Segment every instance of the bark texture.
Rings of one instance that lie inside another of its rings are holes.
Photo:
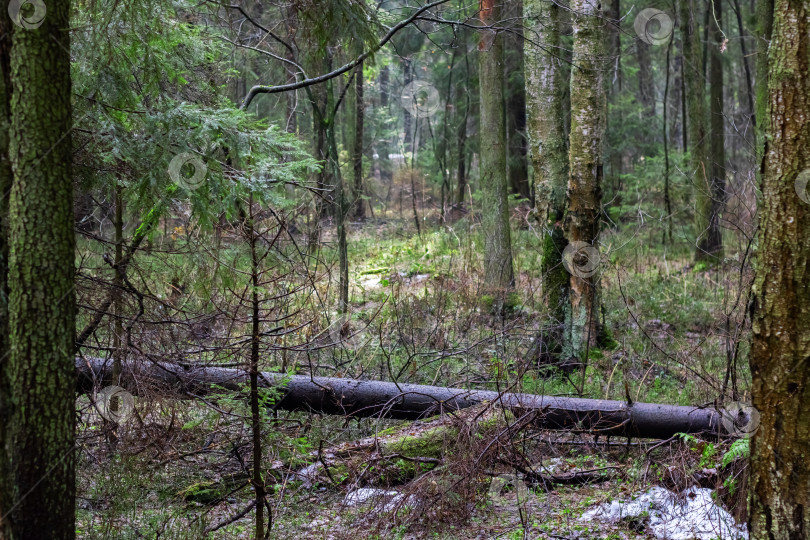
[[[9,155],[11,81],[10,74],[10,53],[14,27],[5,9],[0,14],[0,61],[0,539],[11,538],[9,521],[1,519],[9,510],[12,498],[12,490],[9,449],[6,445],[6,430],[9,425],[10,385],[7,368],[8,360],[8,284],[7,280],[9,248],[8,239],[8,195],[13,177]]]
[[[544,223],[560,220],[565,208],[565,194],[568,177],[568,156],[563,114],[563,104],[566,80],[563,65],[560,32],[562,9],[555,4],[540,0],[525,0],[526,25],[529,38],[525,42],[525,67],[526,77],[528,134],[535,192],[535,206],[540,220]]]
[[[600,4],[593,0],[576,0],[571,3],[574,16],[574,52],[571,79],[571,116],[568,189],[568,207],[565,222],[568,243],[580,242],[589,247],[578,251],[570,266],[570,312],[565,327],[565,356],[580,359],[586,359],[588,348],[595,345],[601,332],[599,321],[599,272],[590,275],[591,264],[598,263],[597,247],[600,223],[603,169],[602,160],[602,142],[605,129],[607,104],[604,89],[606,26]]]
[[[807,184],[810,179],[810,66],[810,4],[801,0],[777,0],[774,5],[772,38],[768,57],[769,123],[762,170],[762,200],[760,212],[760,240],[755,291],[751,361],[753,406],[761,413],[761,423],[752,440],[749,487],[749,527],[752,539],[782,539],[807,538],[810,533],[810,369],[810,210]]]
[[[482,193],[482,227],[484,235],[485,284],[498,298],[497,304],[501,305],[506,292],[512,287],[514,282],[509,221],[504,103],[504,81],[503,36],[491,30],[483,30],[479,44],[480,128],[480,185]],[[496,25],[501,20],[501,3],[494,0],[480,0],[480,18],[483,25]]]
[[[261,372],[257,378],[259,387],[283,387],[282,396],[273,406],[283,410],[308,410],[329,414],[362,417],[380,417],[415,420],[470,407],[485,402],[493,402],[520,413],[531,410],[541,411],[536,421],[537,425],[550,429],[579,430],[592,433],[666,439],[677,433],[707,433],[724,435],[720,411],[709,408],[643,403],[628,403],[618,401],[546,396],[418,385],[378,381],[327,377],[287,376],[277,373]],[[124,364],[122,385],[136,395],[139,391],[156,392],[181,398],[210,394],[215,391],[214,385],[230,391],[242,391],[250,376],[245,370],[160,363],[131,361]],[[111,363],[100,358],[76,358],[77,390],[85,394],[110,380],[112,374]]]
[[[75,367],[73,359],[75,332],[73,194],[71,170],[71,101],[69,23],[70,1],[57,0],[48,3],[47,14],[39,28],[15,31],[11,54],[11,126],[9,151],[14,177],[10,196],[9,319],[10,357],[7,365],[11,387],[8,446],[11,455],[13,508],[10,517],[13,539],[45,538],[61,540],[75,538],[75,471],[74,442]]]
[[[560,35],[562,8],[555,4],[541,0],[525,0],[526,29],[528,38],[525,42],[525,78],[527,82],[527,106],[529,150],[531,158],[537,220],[543,225],[543,241],[541,265],[543,280],[543,298],[550,314],[552,329],[542,328],[529,355],[530,361],[539,360],[543,352],[541,348],[545,346],[551,351],[557,352],[567,309],[570,277],[562,263],[562,253],[567,243],[563,228],[566,189],[569,172],[567,138],[564,122],[564,98],[567,73],[561,55],[563,49]]]

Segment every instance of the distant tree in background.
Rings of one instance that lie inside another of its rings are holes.
[[[712,170],[709,155],[709,136],[706,112],[704,71],[698,22],[694,0],[680,0],[680,18],[683,52],[684,77],[688,150],[691,157],[687,173],[694,185],[695,215],[695,261],[713,261],[722,248],[722,240],[717,219],[713,214]]]
[[[504,73],[503,34],[492,29],[483,29],[479,44],[480,100],[481,104],[480,129],[481,162],[480,167],[480,185],[483,207],[482,227],[484,234],[484,266],[486,287],[497,293],[496,304],[502,307],[506,292],[514,286],[509,216],[505,121],[504,108]],[[484,26],[497,25],[501,19],[501,4],[496,0],[480,0],[480,20]]]

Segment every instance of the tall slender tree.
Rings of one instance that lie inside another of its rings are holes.
[[[525,0],[526,33],[525,48],[525,67],[527,86],[527,110],[529,149],[531,159],[537,219],[543,226],[542,267],[544,301],[550,312],[555,326],[561,326],[564,322],[570,284],[569,276],[562,263],[562,254],[567,242],[562,225],[566,201],[565,196],[568,179],[568,153],[564,119],[564,96],[566,83],[560,31],[563,8],[554,3],[541,0]],[[536,340],[540,347],[544,340]]]
[[[718,223],[712,219],[712,211],[711,166],[708,154],[708,137],[705,98],[705,81],[698,21],[694,0],[680,0],[680,19],[683,53],[683,73],[688,149],[690,153],[690,161],[688,173],[693,180],[695,199],[695,225],[696,243],[695,260],[700,261],[711,261],[722,245]]]
[[[73,188],[71,172],[71,99],[69,23],[70,5],[69,0],[55,0],[47,4],[47,11],[38,28],[15,29],[10,57],[12,90],[9,153],[14,174],[10,198],[9,315],[10,354],[7,367],[11,386],[11,404],[7,445],[10,450],[13,489],[10,519],[13,538],[71,539],[75,537],[75,471],[74,436],[75,368],[73,353],[75,334]]]
[[[361,62],[356,69],[355,78],[355,87],[354,97],[355,101],[353,162],[354,188],[354,217],[361,220],[365,218],[365,204],[363,198],[363,166],[364,136],[364,111],[365,107],[364,90],[363,63]]]
[[[503,302],[505,292],[513,286],[514,281],[509,220],[504,105],[504,82],[503,35],[491,28],[501,21],[501,3],[497,0],[481,0],[479,5],[481,23],[490,28],[483,30],[479,45],[479,78],[481,110],[480,115],[480,145],[481,149],[480,170],[480,184],[483,197],[483,228],[485,239],[485,278],[487,285],[497,293],[499,310]]]
[[[708,239],[708,252],[717,257],[721,256],[723,247],[721,229],[719,224],[726,197],[726,168],[723,95],[724,95],[723,55],[726,45],[726,41],[722,28],[723,0],[712,0],[712,10],[713,16],[710,20],[711,38],[709,64],[710,104],[709,108],[710,118],[710,132],[711,182],[710,186],[711,200],[710,229],[715,236]]]
[[[527,148],[526,139],[526,90],[524,76],[524,45],[523,26],[512,23],[504,38],[505,99],[506,104],[507,168],[511,192],[528,200],[531,195],[528,177]],[[509,21],[523,21],[524,0],[509,0],[504,3],[505,19]]]
[[[750,359],[753,404],[760,415],[760,426],[752,438],[749,489],[749,528],[752,539],[784,540],[807,537],[810,526],[810,408],[810,243],[810,158],[806,150],[810,147],[810,40],[810,5],[804,0],[775,0],[772,33],[768,58],[769,123],[762,167],[762,200],[759,218],[760,237],[753,309],[753,335]]]
[[[601,5],[595,0],[573,0],[571,6],[574,17],[574,51],[571,79],[571,119],[569,156],[568,203],[565,224],[568,242],[574,247],[567,267],[571,271],[569,296],[570,312],[566,326],[565,344],[567,356],[585,360],[589,346],[595,345],[601,333],[599,317],[599,275],[594,265],[599,264],[597,246],[600,226],[603,167],[602,162],[602,147],[606,118],[606,98],[604,90],[604,81],[606,50],[606,30]]]

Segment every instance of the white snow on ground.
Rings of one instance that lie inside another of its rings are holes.
[[[349,492],[346,496],[343,503],[348,506],[357,506],[365,504],[376,504],[383,501],[387,501],[383,508],[386,512],[395,509],[400,502],[404,499],[405,495],[396,491],[388,491],[381,489],[365,488],[362,488]]]
[[[732,516],[712,500],[710,489],[692,487],[682,492],[680,496],[664,488],[654,487],[629,501],[614,501],[602,504],[585,512],[579,520],[584,521],[595,520],[613,522],[626,518],[649,518],[649,529],[658,538],[664,540],[735,540],[748,539],[746,526],[737,526]]]

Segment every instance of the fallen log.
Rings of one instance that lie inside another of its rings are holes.
[[[700,433],[714,435],[726,435],[720,411],[710,408],[592,399],[559,397],[419,385],[328,377],[293,376],[263,371],[258,379],[261,387],[277,387],[282,394],[273,407],[284,410],[307,410],[325,414],[365,417],[381,417],[399,419],[419,419],[470,407],[483,402],[495,402],[518,413],[538,411],[536,424],[544,428],[643,438],[666,439],[677,433]],[[215,387],[239,392],[249,380],[246,370],[184,364],[173,364],[148,361],[124,362],[121,385],[134,395],[151,391],[182,399],[211,394]],[[88,393],[101,386],[110,384],[112,377],[112,360],[85,357],[76,359],[77,389],[80,393]]]

